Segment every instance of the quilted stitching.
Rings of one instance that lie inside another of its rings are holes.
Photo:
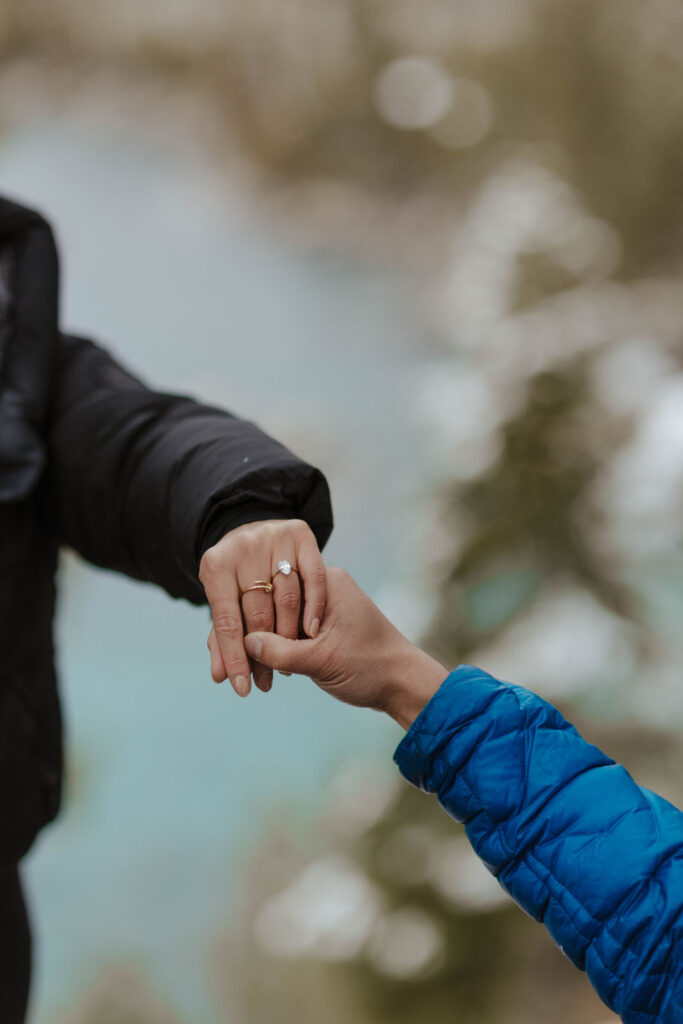
[[[675,980],[682,972],[679,955],[667,933],[683,911],[683,861],[683,815],[664,800],[637,787],[626,771],[584,740],[552,706],[524,689],[507,685],[468,665],[453,671],[396,748],[395,759],[406,778],[427,792],[434,792],[449,813],[465,825],[475,849],[523,909],[549,927],[554,938],[574,963],[586,972],[602,998],[629,1024],[672,1021],[673,1002],[682,999]],[[584,776],[592,772],[591,791],[603,796],[605,807],[586,799]],[[501,769],[507,782],[501,794]],[[579,867],[572,854],[580,849]]]

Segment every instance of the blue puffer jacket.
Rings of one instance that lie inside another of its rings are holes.
[[[575,965],[585,971],[602,1000],[629,1024],[682,1024],[683,1015],[683,814],[662,798],[636,785],[626,770],[589,743],[547,702],[522,688],[502,683],[479,669],[464,665],[451,673],[406,734],[394,757],[406,779],[429,793],[434,793],[450,815],[466,825],[467,834],[477,853],[520,907],[545,925],[555,941]]]

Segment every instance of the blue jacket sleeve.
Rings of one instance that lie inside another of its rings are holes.
[[[452,672],[410,728],[394,755],[404,777],[426,792],[435,793],[449,814],[464,825],[473,847],[512,898],[531,916],[543,922],[556,943],[577,967],[585,971],[601,999],[629,1024],[679,1024],[683,1019],[683,814],[667,801],[636,785],[626,770],[581,737],[553,706],[523,688],[502,683],[477,668],[463,666]]]

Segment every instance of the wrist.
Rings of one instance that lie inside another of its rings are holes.
[[[449,670],[419,648],[406,641],[406,646],[396,653],[389,679],[388,697],[384,709],[403,729],[407,730],[442,684],[449,674]]]

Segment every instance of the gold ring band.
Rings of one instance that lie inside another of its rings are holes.
[[[272,582],[262,581],[255,581],[255,583],[251,586],[242,591],[243,594],[254,590],[262,590],[266,593],[272,592],[273,588]]]

